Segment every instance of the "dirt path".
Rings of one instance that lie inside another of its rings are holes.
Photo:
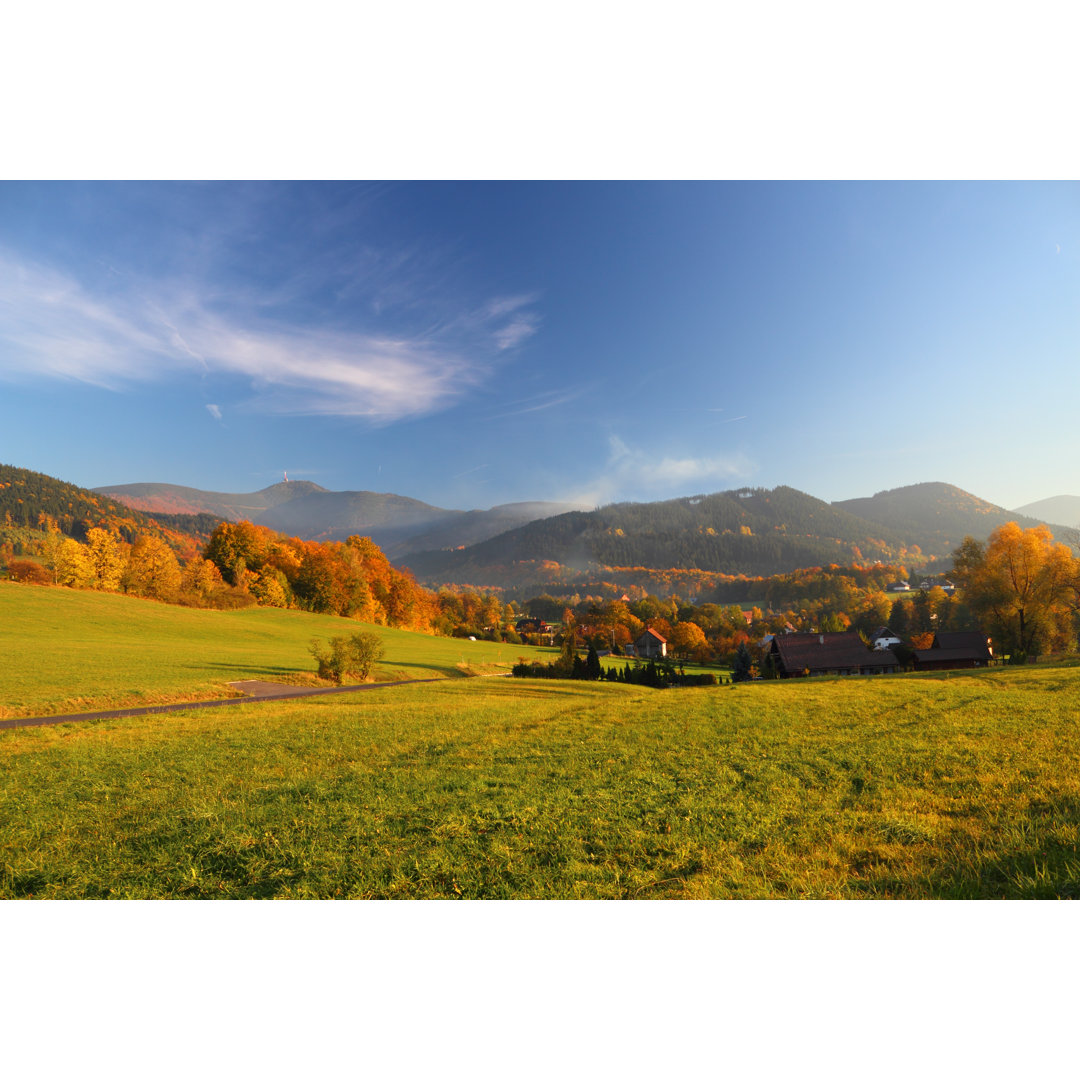
[[[386,687],[402,686],[446,680],[435,678],[329,687],[292,687],[282,684],[251,680],[229,683],[233,687],[244,692],[245,696],[199,702],[184,702],[124,709],[49,716],[16,718],[0,721],[0,730],[5,729],[137,716],[194,709],[261,703],[310,696],[343,693],[352,693]]]

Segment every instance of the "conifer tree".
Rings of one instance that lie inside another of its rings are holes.
[[[602,677],[603,671],[596,648],[592,643],[590,643],[585,663],[586,673],[586,678],[590,680],[596,680]]]

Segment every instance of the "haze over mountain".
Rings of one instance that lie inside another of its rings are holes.
[[[1072,495],[1062,495],[1037,501],[1017,508],[1013,513],[1024,514],[1050,522],[1055,522],[1068,528],[1080,528],[1080,497]]]
[[[567,503],[525,502],[467,511],[440,508],[404,496],[366,491],[331,491],[306,481],[287,481],[249,494],[227,494],[161,483],[104,486],[94,490],[140,510],[174,513],[211,513],[231,521],[247,520],[305,540],[343,540],[352,535],[370,536],[390,557],[399,557],[417,550],[454,547],[476,543],[537,519],[575,509]]]

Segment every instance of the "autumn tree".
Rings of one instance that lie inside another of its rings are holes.
[[[567,675],[572,671],[575,662],[579,660],[577,650],[576,621],[572,612],[568,608],[563,611],[563,625],[560,658],[555,663],[558,669]]]
[[[708,650],[708,644],[703,630],[696,623],[688,621],[681,621],[672,629],[670,641],[674,652],[678,655],[687,657],[700,655]]]
[[[68,537],[61,545],[56,558],[56,580],[58,584],[76,588],[84,588],[92,586],[95,580],[94,568],[87,547]]]
[[[209,560],[196,556],[187,563],[182,574],[181,586],[184,592],[204,603],[216,592],[226,587],[217,565]]]
[[[257,526],[246,520],[237,523],[223,522],[214,530],[204,552],[204,557],[216,565],[227,583],[234,585],[243,585],[248,578],[247,571],[257,573],[261,569],[267,558],[268,542],[274,535],[271,531]]]
[[[291,600],[291,593],[286,576],[281,570],[277,570],[267,565],[248,586],[250,592],[260,606],[283,608],[289,607]]]
[[[116,535],[101,528],[90,528],[87,533],[87,549],[93,572],[92,584],[94,588],[109,591],[119,591],[126,564],[126,560],[121,540]]]
[[[174,599],[180,588],[182,575],[178,561],[172,549],[162,540],[153,536],[140,535],[132,546],[123,580],[125,591],[137,596],[163,600]]]
[[[39,526],[45,529],[45,536],[41,543],[41,552],[44,564],[52,574],[54,584],[59,583],[59,557],[65,538],[54,518],[42,512],[39,516]]]
[[[1080,563],[1065,544],[1056,543],[1045,524],[1024,530],[1016,522],[1010,522],[993,530],[985,546],[968,535],[954,554],[954,574],[963,591],[965,604],[998,641],[1000,652],[1009,652],[1018,660],[1049,647],[1061,647],[1072,637],[1071,620],[1076,610],[1080,576]]]

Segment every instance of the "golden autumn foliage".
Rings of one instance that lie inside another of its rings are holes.
[[[968,536],[954,553],[954,571],[967,606],[981,618],[998,643],[998,650],[1020,658],[1049,649],[1058,649],[1071,644],[1073,619],[1080,590],[1080,563],[1065,544],[1055,543],[1052,534],[1045,524],[1025,530],[1013,521],[994,529],[985,545]]]

